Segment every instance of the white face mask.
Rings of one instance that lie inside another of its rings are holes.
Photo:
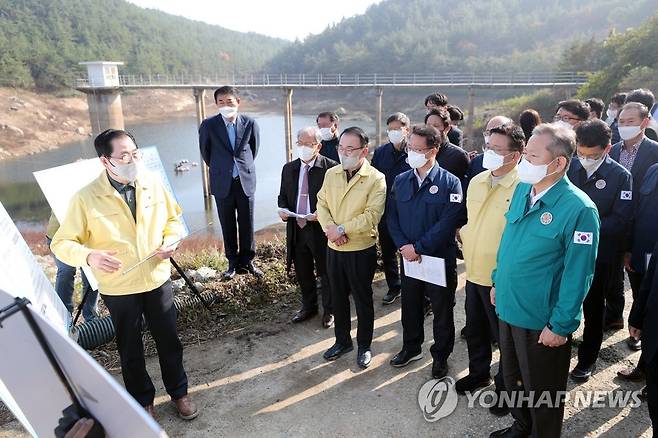
[[[423,166],[428,162],[428,158],[425,157],[425,154],[416,152],[412,150],[408,150],[408,155],[407,162],[411,168],[415,169],[419,168]]]
[[[634,138],[638,136],[642,131],[642,130],[640,126],[619,126],[618,129],[620,137],[624,140],[629,140]]]
[[[315,154],[315,148],[308,147],[304,146],[297,146],[297,154],[300,159],[305,162],[312,160]]]
[[[498,154],[492,150],[487,150],[483,155],[483,159],[482,166],[486,169],[491,170],[495,170],[501,167],[505,164],[504,159],[509,155],[502,156]]]
[[[132,162],[127,164],[119,163],[118,164],[112,163],[114,166],[111,171],[113,173],[122,179],[130,182],[128,183],[134,183],[141,172],[142,168],[141,162],[132,161]]]
[[[538,183],[547,177],[555,173],[547,174],[548,167],[554,160],[547,164],[541,165],[534,165],[528,161],[524,158],[523,158],[517,168],[519,178],[521,182],[534,185]]]
[[[606,112],[606,114],[609,120],[613,120],[616,119],[619,111],[617,110],[610,109],[608,108]]]
[[[219,107],[218,112],[224,117],[228,119],[232,118],[233,117],[237,114],[238,110],[238,106],[221,106],[223,107]]]
[[[488,145],[490,137],[491,136],[489,136],[485,134],[483,134],[485,145]]]
[[[334,134],[331,129],[332,128],[320,128],[320,131],[322,140],[326,141],[330,140],[334,138]]]
[[[401,143],[405,136],[403,132],[400,130],[388,130],[387,133],[389,141],[393,144],[396,145]]]
[[[350,171],[355,169],[358,165],[360,160],[360,153],[359,155],[351,156],[347,156],[340,154],[339,157],[340,162],[344,170]]]
[[[597,159],[578,157],[579,161],[584,169],[588,172],[592,171],[598,167],[600,163],[602,163],[606,156],[606,154],[603,155],[603,156],[598,159]]]
[[[564,120],[559,120],[559,121],[552,123],[555,125],[562,128],[570,130],[574,130],[573,126],[567,122],[563,121]]]

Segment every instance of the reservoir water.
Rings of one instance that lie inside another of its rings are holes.
[[[141,146],[156,145],[177,198],[184,212],[184,216],[191,230],[211,221],[215,223],[213,232],[220,234],[216,208],[213,201],[212,209],[206,210],[203,198],[200,167],[191,167],[189,171],[176,174],[173,163],[181,159],[200,162],[196,121],[193,116],[155,123],[128,125],[127,129],[133,133]],[[91,158],[96,157],[93,147],[93,139],[89,137],[82,141],[65,145],[54,150],[10,160],[0,161],[0,200],[15,221],[25,227],[35,224],[41,225],[47,220],[50,210],[31,172],[70,163],[79,158]],[[279,221],[276,211],[281,169],[285,161],[284,130],[283,116],[256,113],[255,117],[260,127],[261,141],[259,152],[256,159],[257,187],[255,198],[255,228],[260,229]],[[315,123],[315,116],[293,116],[293,132],[301,128]]]

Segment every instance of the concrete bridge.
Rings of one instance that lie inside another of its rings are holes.
[[[376,141],[382,142],[382,114],[384,89],[403,88],[426,88],[431,89],[464,88],[469,90],[466,126],[466,136],[471,138],[474,118],[474,98],[477,89],[506,88],[559,88],[568,91],[576,89],[586,82],[588,75],[572,72],[533,72],[487,73],[467,72],[386,74],[376,73],[283,73],[271,74],[263,73],[211,75],[158,75],[148,74],[118,75],[118,67],[122,62],[95,61],[80,63],[87,66],[88,77],[75,80],[71,87],[87,94],[92,128],[94,135],[108,128],[122,129],[124,125],[121,98],[122,91],[136,89],[191,89],[195,99],[197,120],[199,124],[207,117],[204,102],[206,90],[212,90],[228,84],[243,89],[281,89],[284,96],[284,112],[286,155],[287,160],[291,161],[294,142],[292,128],[292,98],[294,89],[356,89],[371,88],[376,90]],[[208,169],[203,165],[203,189],[205,198],[209,199],[208,178]]]

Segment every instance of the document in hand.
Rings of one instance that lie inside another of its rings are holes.
[[[445,259],[423,255],[420,260],[420,262],[410,262],[404,259],[404,274],[407,276],[438,285],[443,287],[447,287],[446,276]]]
[[[313,216],[313,213],[305,214],[300,214],[296,213],[284,208],[279,208],[279,212],[283,213],[290,217],[298,218],[303,219],[308,219],[308,218]]]

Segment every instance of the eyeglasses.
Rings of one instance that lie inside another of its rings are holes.
[[[299,141],[295,144],[300,147],[306,147],[313,148],[319,143],[309,144],[301,143]]]
[[[143,155],[141,151],[137,149],[138,150],[134,150],[131,154],[130,152],[126,152],[122,154],[118,157],[114,157],[110,156],[109,158],[111,158],[119,161],[123,163],[124,164],[128,164],[132,162],[137,160],[137,161],[141,159]]]
[[[602,154],[594,156],[585,156],[578,154],[577,153],[577,157],[580,159],[590,159],[596,161],[600,160],[605,154]]]
[[[337,145],[336,148],[339,153],[342,152],[348,155],[352,154],[355,151],[359,150],[364,149],[363,147],[355,148],[347,148],[340,145]]]
[[[420,150],[412,149],[407,146],[407,147],[404,148],[405,153],[407,153],[407,154],[411,151],[415,152],[416,153],[423,154],[427,153],[430,149],[431,148],[428,148]]]
[[[556,114],[553,119],[554,122],[563,121],[568,123],[571,121],[576,122],[581,121],[581,119],[564,115],[565,116],[561,116]]]
[[[483,148],[483,152],[485,152],[490,150],[500,155],[501,153],[505,155],[503,156],[506,156],[515,152],[516,151],[508,150],[510,149],[500,150],[496,150],[490,146],[488,145],[484,145]]]

